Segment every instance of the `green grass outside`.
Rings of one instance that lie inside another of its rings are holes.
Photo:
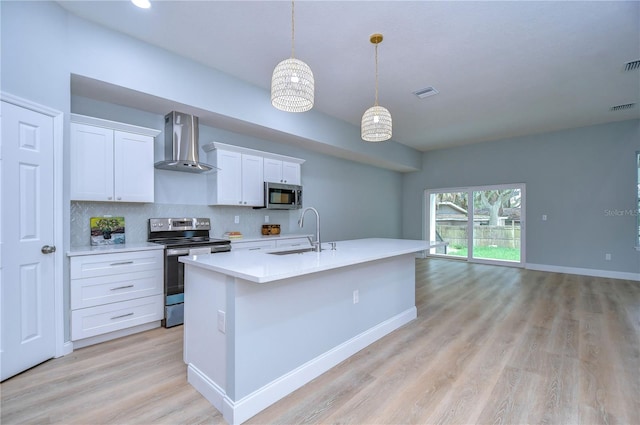
[[[474,247],[473,254],[474,252],[474,258],[489,259],[511,261],[520,261],[520,253],[519,249],[498,247]],[[447,255],[466,258],[468,254],[467,248],[462,246],[450,246],[447,251]]]

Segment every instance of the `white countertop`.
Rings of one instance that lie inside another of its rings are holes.
[[[164,245],[146,242],[140,243],[132,243],[91,246],[81,246],[71,247],[67,252],[67,256],[71,257],[76,256],[115,253],[151,250],[164,250]]]
[[[235,251],[211,254],[180,257],[179,261],[191,265],[258,283],[264,283],[332,269],[421,251],[438,246],[446,245],[446,243],[415,240],[371,238],[336,242],[336,250],[331,250],[329,243],[322,243],[323,251],[319,252],[307,252],[298,254],[280,255],[269,254],[270,252],[285,251],[291,248],[254,251]]]

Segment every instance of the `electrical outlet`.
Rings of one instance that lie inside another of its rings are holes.
[[[355,304],[359,303],[359,290],[354,290],[353,293],[353,304]]]
[[[240,218],[237,214],[234,218],[234,222],[235,224],[239,224],[240,220]]]
[[[227,332],[226,331],[226,316],[224,311],[220,310],[218,310],[217,315],[217,322],[218,330],[223,333]]]
[[[264,221],[265,223],[269,223],[269,216],[267,215],[264,216]]]
[[[544,214],[542,216],[542,221],[547,221],[547,216],[548,215]]]
[[[611,259],[611,255],[610,253],[606,253],[605,255],[605,259],[606,261],[610,261]]]

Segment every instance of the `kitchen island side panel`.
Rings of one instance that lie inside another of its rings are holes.
[[[225,312],[226,320],[228,280],[234,280],[229,276],[195,267],[186,266],[185,271],[185,302],[183,354],[185,363],[194,365],[223,391],[227,391],[228,383],[227,377],[228,361],[228,348],[234,341],[227,342],[226,329],[221,330],[218,324],[218,311]],[[229,327],[227,322],[224,327]],[[220,410],[221,406],[215,405]]]
[[[227,388],[227,395],[233,400],[238,401],[284,375],[389,319],[415,307],[415,255],[409,254],[272,282],[265,284],[257,284],[237,278],[235,283],[234,344],[228,351],[234,362],[233,371],[234,389]]]

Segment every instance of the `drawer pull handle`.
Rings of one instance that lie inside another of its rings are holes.
[[[111,321],[112,320],[118,319],[130,316],[132,316],[135,314],[132,312],[127,314],[126,314],[113,317],[111,317]]]
[[[109,289],[112,291],[124,289],[131,288],[135,286],[132,284],[124,286],[122,286]]]
[[[125,261],[121,262],[111,263],[110,266],[116,266],[123,265],[132,264],[135,262],[133,261]]]
[[[254,247],[256,248],[250,248],[247,250],[259,250],[262,248],[258,247]]]

